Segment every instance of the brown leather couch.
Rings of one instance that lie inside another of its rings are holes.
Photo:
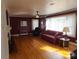
[[[63,37],[63,32],[54,31],[48,30],[44,32],[41,34],[42,39],[43,39],[54,44],[59,44],[59,39]]]

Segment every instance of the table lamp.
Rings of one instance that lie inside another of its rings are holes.
[[[64,33],[65,31],[65,38],[67,38],[67,34],[69,31],[69,27],[64,27],[63,30]]]

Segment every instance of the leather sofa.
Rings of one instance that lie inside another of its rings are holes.
[[[54,31],[48,30],[46,31],[41,34],[41,38],[45,40],[54,44],[59,44],[59,38],[62,38],[63,36],[63,32]]]

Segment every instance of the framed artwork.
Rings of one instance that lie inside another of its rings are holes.
[[[20,26],[24,27],[22,26],[27,26],[27,21],[21,21],[20,24]]]

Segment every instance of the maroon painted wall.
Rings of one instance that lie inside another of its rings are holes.
[[[32,26],[31,19],[28,19],[24,17],[10,17],[10,26],[12,27],[11,34],[17,34],[30,33],[32,31],[31,26]],[[20,26],[20,21],[27,21],[27,26],[23,27]]]
[[[10,26],[12,27],[11,32],[11,34],[19,34],[20,29],[19,31],[20,28],[19,26],[20,24],[19,19],[18,18],[10,17]]]
[[[39,26],[41,30],[41,32],[45,31],[46,27],[46,18],[40,18],[39,21]]]
[[[10,17],[10,26],[12,27],[11,34],[19,34],[28,33],[32,33],[32,18],[20,17]],[[46,25],[45,27],[46,21],[45,23],[45,18],[40,18],[38,19],[39,21],[39,26],[41,30],[41,32],[45,31]],[[27,21],[27,26],[23,27],[20,26],[20,21]],[[41,23],[42,21],[42,25]]]

